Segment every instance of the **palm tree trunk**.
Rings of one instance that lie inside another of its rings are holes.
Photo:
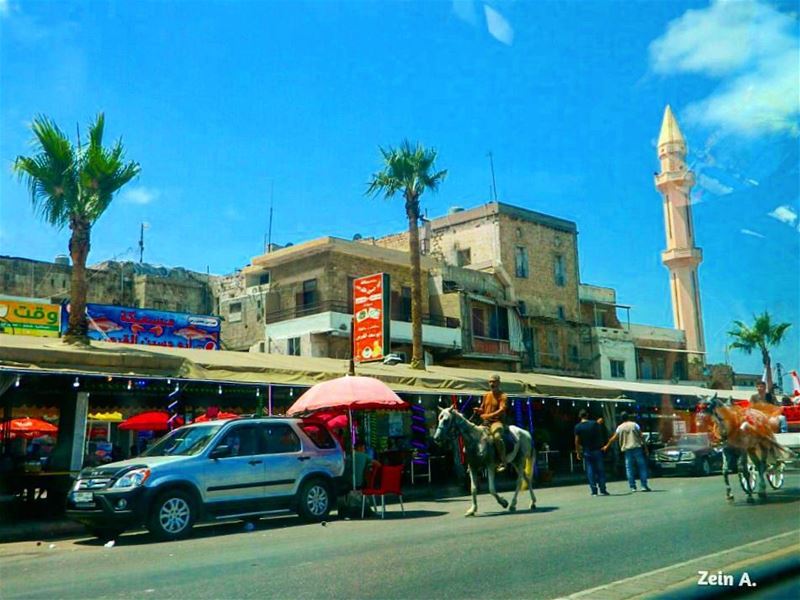
[[[82,221],[75,219],[69,224],[72,231],[69,246],[70,253],[73,265],[71,277],[70,308],[68,329],[65,338],[65,342],[75,344],[88,344],[86,309],[87,290],[86,269],[86,264],[90,248],[90,226]]]
[[[765,347],[761,348],[762,354],[762,361],[765,369],[766,377],[766,389],[768,394],[773,394],[773,383],[771,367],[771,358],[768,349]]]
[[[417,199],[407,199],[406,206],[409,225],[409,246],[411,261],[412,295],[411,300],[412,340],[412,357],[410,365],[413,369],[425,370],[423,351],[422,328],[422,293],[418,220],[419,207]]]

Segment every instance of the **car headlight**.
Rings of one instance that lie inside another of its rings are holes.
[[[150,469],[146,468],[141,468],[139,469],[135,469],[125,474],[116,481],[111,487],[114,488],[134,488],[142,486],[151,474]]]
[[[695,458],[695,453],[692,451],[684,451],[682,454],[682,459],[689,460],[694,460]]]

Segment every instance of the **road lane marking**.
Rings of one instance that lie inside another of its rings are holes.
[[[724,555],[742,552],[748,548],[766,544],[790,537],[796,542],[798,535],[797,530],[762,539],[729,549],[687,560],[679,563],[608,583],[589,589],[580,591],[567,596],[561,596],[560,600],[574,599],[588,597],[597,598],[604,592],[609,592],[614,589],[648,579],[654,579],[661,575],[667,574],[672,571],[677,571],[691,564],[705,561],[709,562]],[[651,586],[643,586],[627,597],[637,596],[647,594]],[[682,574],[680,578],[668,584],[662,584],[660,588],[662,592],[667,586],[671,587],[687,579]],[[761,558],[760,555],[752,558]],[[743,558],[738,560],[748,560]]]

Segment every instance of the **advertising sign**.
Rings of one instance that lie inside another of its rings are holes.
[[[389,350],[390,332],[390,310],[389,303],[390,295],[389,274],[380,273],[372,275],[354,279],[353,303],[354,307],[353,332],[354,362],[365,362],[382,360]]]
[[[220,349],[220,318],[213,316],[203,316],[149,309],[142,309],[95,304],[87,304],[88,334],[90,339],[128,344],[153,345],[182,348],[197,348],[215,350]],[[68,319],[65,306],[65,314],[62,320],[66,326]]]
[[[0,298],[0,332],[8,334],[48,337],[59,337],[61,312],[59,305],[23,300],[8,300]]]

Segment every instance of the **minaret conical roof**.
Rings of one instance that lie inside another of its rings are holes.
[[[670,105],[667,105],[665,109],[657,146],[670,143],[680,143],[685,145],[685,140],[672,111]]]

